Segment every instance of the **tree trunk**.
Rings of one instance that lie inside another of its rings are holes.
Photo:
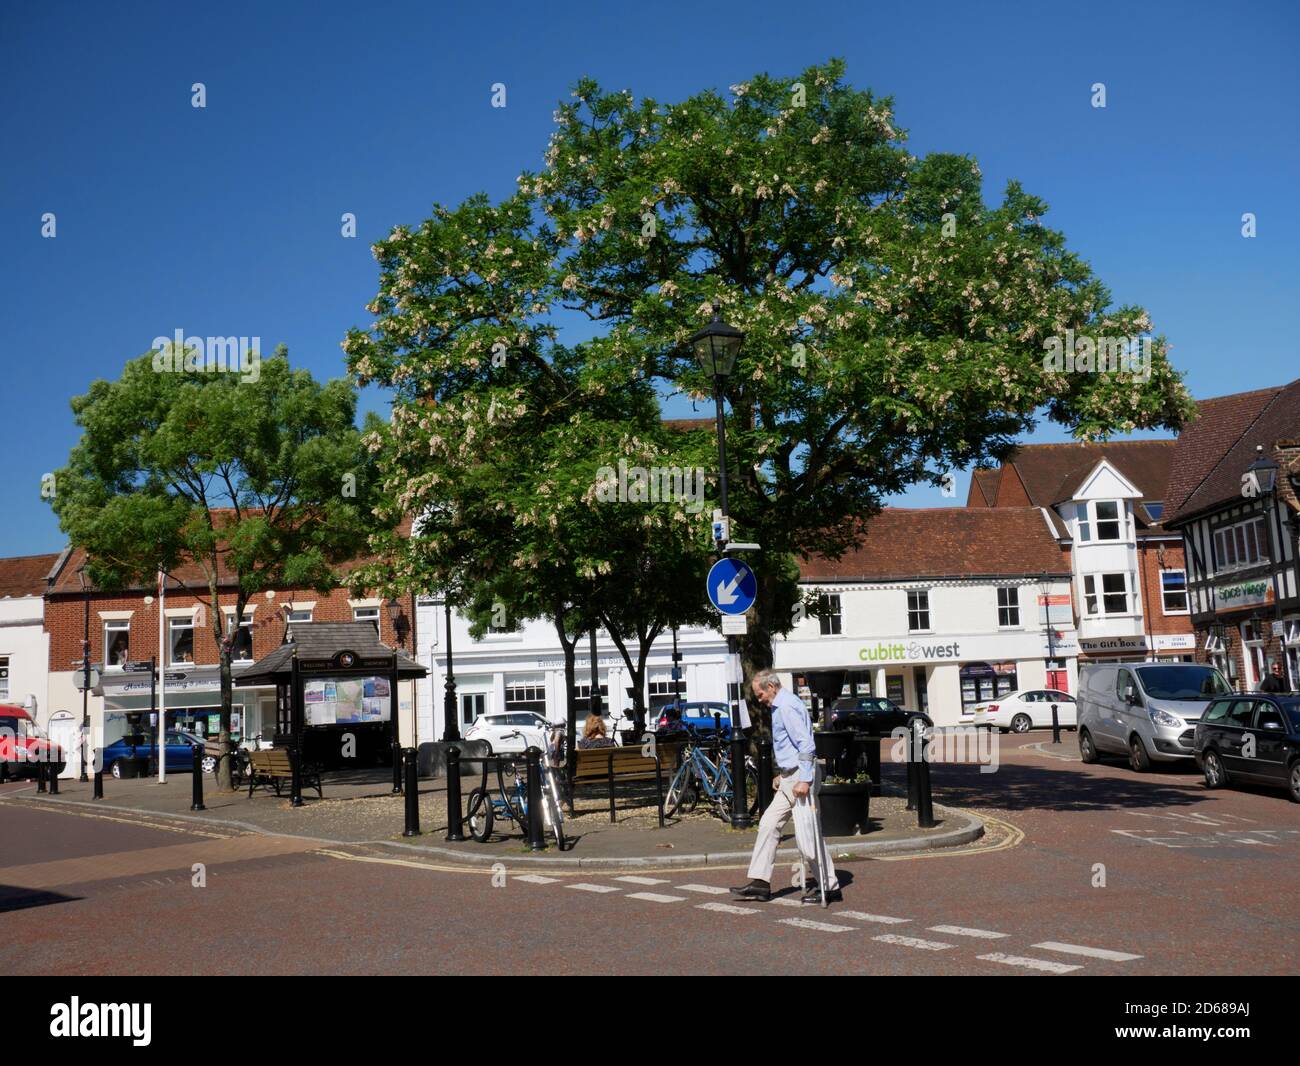
[[[566,690],[566,778],[571,788],[576,760],[576,722],[577,718],[576,695],[576,646],[577,634],[572,640],[568,638],[564,624],[562,608],[556,610],[554,624],[564,653]]]
[[[219,791],[230,792],[234,791],[231,753],[232,749],[231,738],[233,691],[232,666],[232,641],[228,638],[221,642],[220,666],[221,706],[216,783]]]
[[[758,671],[771,668],[774,662],[772,642],[775,582],[759,577],[758,592],[754,607],[749,613],[749,624],[747,633],[737,638],[742,674],[740,698],[746,700],[751,712],[750,716],[756,735],[764,737],[770,735],[770,722],[768,713],[757,700],[748,697],[750,693],[750,681]]]

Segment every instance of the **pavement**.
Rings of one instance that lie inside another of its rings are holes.
[[[405,797],[393,795],[391,773],[351,771],[325,776],[323,800],[308,791],[303,808],[293,808],[287,798],[263,789],[221,794],[206,776],[203,812],[191,812],[192,785],[189,773],[169,775],[169,781],[104,779],[104,800],[93,800],[91,783],[61,780],[59,796],[38,795],[31,786],[16,794],[25,802],[70,806],[98,813],[160,818],[174,825],[209,826],[244,833],[301,838],[315,844],[352,845],[436,856],[439,861],[479,868],[503,862],[526,867],[608,869],[747,864],[757,831],[733,829],[704,809],[670,819],[659,829],[652,794],[619,795],[615,824],[609,821],[607,796],[579,792],[572,817],[566,812],[566,851],[560,852],[551,840],[545,852],[531,853],[514,823],[500,823],[489,842],[448,842],[445,779],[419,781],[421,835],[403,837]],[[907,812],[900,781],[887,783],[887,795],[871,798],[871,832],[858,836],[828,840],[835,858],[849,859],[967,845],[985,835],[984,821],[978,816],[935,805],[936,826],[919,829],[915,812]],[[792,825],[787,827],[778,857],[796,858]],[[465,797],[478,780],[465,777],[462,789]]]
[[[1086,766],[1072,758],[1071,743],[1045,747],[1049,733],[1000,739],[996,767],[951,762],[934,765],[934,790],[946,807],[984,820],[985,835],[964,845],[836,861],[844,900],[826,909],[799,904],[793,867],[777,865],[771,903],[737,904],[727,888],[744,880],[743,862],[615,869],[529,866],[519,854],[481,868],[384,841],[332,843],[225,823],[90,805],[68,796],[37,801],[27,785],[0,785],[0,912],[6,912],[0,971],[15,974],[806,974],[1104,976],[1293,974],[1300,966],[1300,924],[1291,889],[1300,873],[1300,810],[1279,791],[1251,788],[1208,791],[1190,765],[1136,775],[1117,759]]]

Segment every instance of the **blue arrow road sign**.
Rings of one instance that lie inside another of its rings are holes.
[[[754,603],[757,590],[756,576],[750,567],[742,561],[724,557],[712,566],[706,580],[706,591],[713,606],[723,614],[734,615],[744,614]]]

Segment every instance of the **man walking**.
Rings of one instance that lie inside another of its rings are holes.
[[[1282,693],[1289,690],[1283,674],[1281,661],[1275,659],[1272,664],[1270,675],[1263,680],[1259,687],[1259,691],[1265,693]]]
[[[733,896],[740,900],[767,901],[771,896],[771,876],[782,829],[792,815],[797,800],[809,795],[814,780],[815,748],[808,711],[800,699],[782,686],[779,678],[772,670],[762,670],[753,677],[752,688],[755,698],[771,710],[773,757],[780,774],[771,782],[776,795],[761,819],[748,873],[750,880],[745,886],[731,889]],[[824,848],[818,868],[825,872],[827,901],[838,901],[841,896],[828,849]],[[821,903],[818,886],[811,883],[801,900],[807,904]]]

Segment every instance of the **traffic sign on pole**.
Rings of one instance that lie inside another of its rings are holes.
[[[754,604],[757,592],[757,579],[751,568],[742,561],[728,557],[721,559],[712,566],[706,580],[706,591],[712,605],[724,615],[742,615]]]

